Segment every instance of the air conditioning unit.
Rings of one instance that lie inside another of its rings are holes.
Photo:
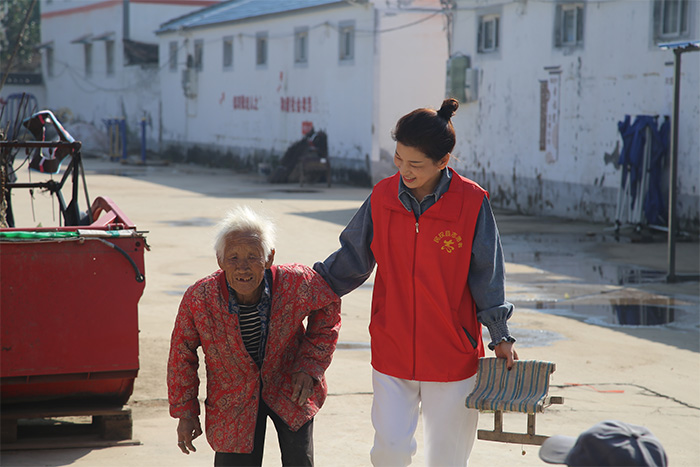
[[[188,67],[182,71],[182,87],[184,94],[186,98],[195,98],[197,95],[197,81],[198,75],[196,69]]]
[[[456,55],[449,58],[447,62],[446,77],[446,97],[451,97],[456,99],[462,103],[471,102],[477,100],[478,73],[476,69],[471,68],[471,61],[469,56],[461,55]]]

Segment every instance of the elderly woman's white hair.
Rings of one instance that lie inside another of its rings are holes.
[[[226,238],[230,233],[247,232],[253,232],[259,235],[265,256],[268,259],[274,247],[275,237],[275,226],[273,221],[268,217],[256,212],[248,206],[240,206],[228,212],[219,225],[218,230],[214,240],[214,248],[218,259],[222,258],[224,253]]]

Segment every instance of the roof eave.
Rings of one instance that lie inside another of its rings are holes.
[[[271,17],[294,14],[308,10],[331,8],[335,8],[341,6],[354,6],[345,0],[339,0],[334,2],[321,5],[317,5],[279,12],[269,13],[231,20],[216,22],[205,24],[200,24],[192,26],[182,25],[177,27],[173,27],[165,29],[161,28],[154,33],[158,35],[169,33],[174,33],[180,31],[193,31],[199,29],[204,29],[217,26],[227,25],[264,20]],[[356,4],[366,4],[369,0],[357,0]]]

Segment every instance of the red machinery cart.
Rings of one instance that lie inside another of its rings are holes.
[[[61,126],[60,141],[0,142],[6,170],[11,148],[38,148],[33,160],[42,156],[39,149],[49,147],[72,158],[61,182],[12,183],[5,179],[3,188],[9,205],[9,190],[19,188],[45,188],[58,196],[64,226],[25,229],[12,225],[11,209],[7,210],[10,227],[0,229],[0,295],[1,390],[3,442],[17,441],[17,419],[78,414],[99,416],[116,414],[123,422],[127,414],[128,428],[122,423],[116,438],[131,438],[131,415],[121,409],[131,396],[138,371],[138,303],[144,289],[144,252],[147,247],[145,236],[112,200],[105,197],[97,197],[84,215],[78,208],[77,184],[83,172],[80,156],[80,146]],[[67,205],[60,193],[61,187],[71,174],[73,182],[73,198]],[[44,124],[58,123],[50,112],[41,112],[44,116]]]

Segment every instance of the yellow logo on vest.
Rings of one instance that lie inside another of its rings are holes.
[[[441,245],[440,249],[448,253],[452,253],[456,248],[462,248],[463,244],[462,242],[462,238],[457,232],[446,230],[441,232],[434,237],[434,242],[439,245]]]

